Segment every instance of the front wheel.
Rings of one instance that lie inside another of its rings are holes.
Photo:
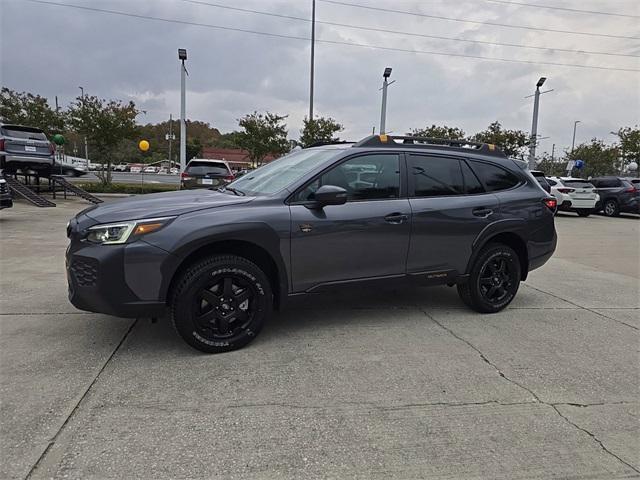
[[[500,311],[510,304],[518,290],[521,277],[521,267],[517,253],[507,245],[497,244],[490,244],[482,249],[472,267],[468,281],[457,286],[459,295],[465,304],[477,311],[483,313],[494,313]]]
[[[578,216],[583,217],[589,217],[591,213],[591,210],[585,209],[579,209],[581,210],[577,210],[577,212]]]
[[[171,298],[171,313],[174,326],[182,338],[191,346],[206,353],[220,353],[242,348],[254,339],[271,313],[273,302],[271,286],[267,277],[261,269],[247,259],[231,255],[220,255],[205,258],[188,268],[181,276]]]

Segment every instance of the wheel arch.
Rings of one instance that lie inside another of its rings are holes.
[[[506,245],[512,248],[518,256],[521,268],[521,280],[526,280],[529,269],[529,258],[527,244],[521,233],[519,232],[520,228],[512,228],[515,227],[522,227],[522,222],[519,221],[513,222],[508,221],[496,228],[481,233],[473,244],[473,252],[467,264],[466,273],[469,273],[481,250],[487,245],[491,243],[498,243]]]

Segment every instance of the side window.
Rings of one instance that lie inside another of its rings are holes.
[[[356,157],[348,160],[334,167],[320,176],[300,191],[295,197],[295,201],[306,201],[313,200],[316,191],[320,186],[327,185],[340,186],[348,192],[348,201],[367,200],[375,200],[399,198],[400,188],[400,178],[399,155],[395,154],[371,154]]]
[[[483,183],[488,191],[494,191],[505,190],[514,187],[521,182],[517,176],[503,168],[493,164],[475,161],[471,161],[471,167]]]
[[[415,197],[445,196],[460,195],[464,193],[464,183],[459,160],[452,158],[417,155],[409,155],[409,174]]]
[[[557,182],[549,178],[546,179],[549,184],[549,185],[553,186],[556,186],[557,184]]]
[[[464,184],[464,190],[466,194],[475,194],[484,193],[484,188],[476,176],[468,165],[465,161],[461,161],[460,164],[462,169]]]

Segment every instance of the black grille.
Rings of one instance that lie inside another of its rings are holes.
[[[0,182],[0,194],[5,194],[9,193],[9,191],[8,186],[6,182]]]
[[[88,287],[93,286],[97,283],[98,269],[98,262],[93,259],[79,259],[77,258],[72,261],[70,269],[78,285],[82,287]]]

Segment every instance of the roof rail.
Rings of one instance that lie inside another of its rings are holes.
[[[330,141],[318,141],[313,143],[308,146],[302,148],[309,148],[323,146],[330,145],[349,144],[353,144],[357,142],[348,141],[336,140],[332,140]]]
[[[475,153],[507,158],[503,151],[493,144],[481,143],[464,140],[445,139],[411,136],[395,136],[383,134],[381,135],[372,135],[365,138],[353,145],[355,147],[371,147],[394,148],[419,147],[430,147],[451,149],[452,148],[463,150],[471,150]]]

